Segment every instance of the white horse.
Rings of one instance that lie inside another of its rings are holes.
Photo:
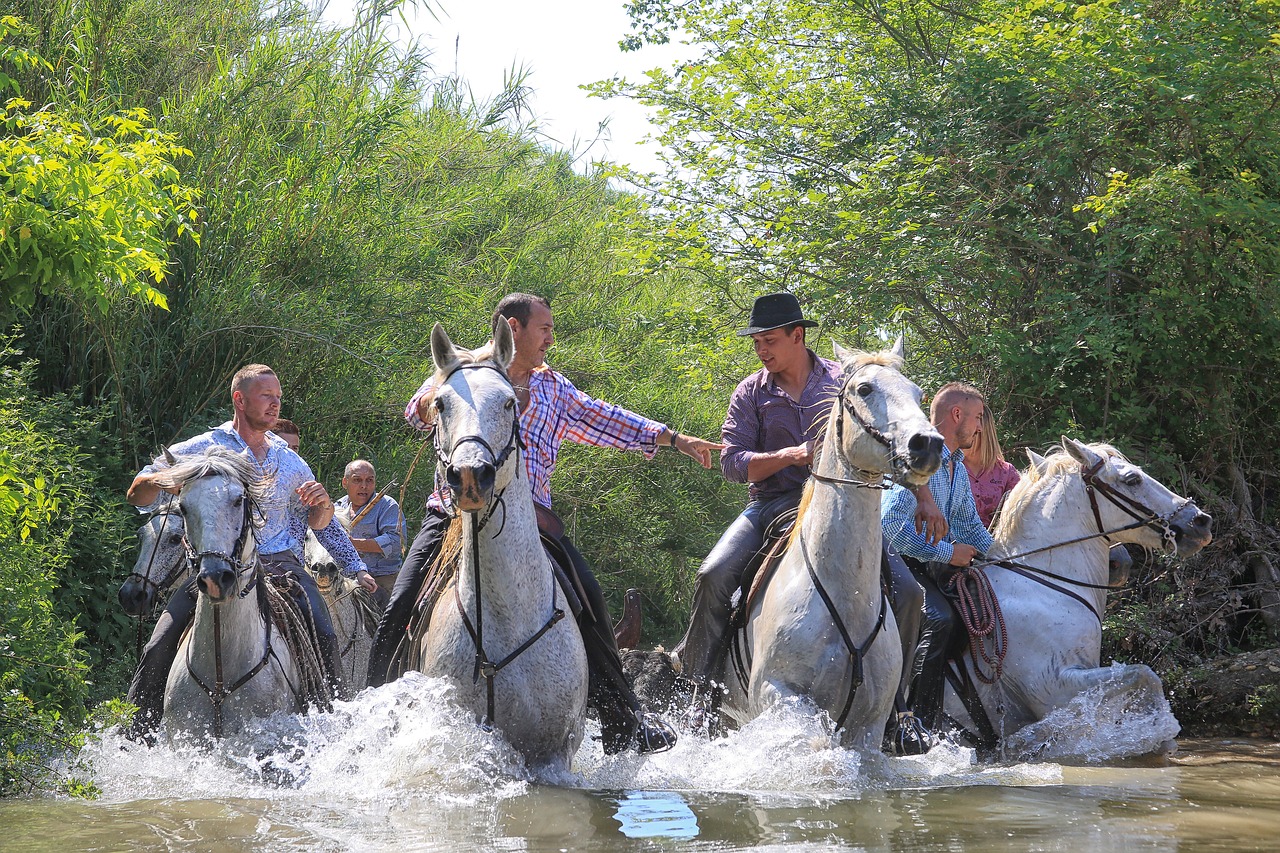
[[[904,662],[897,625],[881,585],[882,534],[880,520],[880,491],[887,476],[915,485],[924,484],[940,465],[943,440],[920,409],[921,390],[902,375],[903,352],[900,338],[892,351],[875,354],[834,350],[843,367],[842,385],[830,413],[821,446],[787,550],[763,594],[750,606],[741,647],[746,650],[746,661],[731,650],[722,714],[740,726],[786,697],[806,697],[831,716],[845,745],[879,750]]]
[[[1153,699],[1163,699],[1161,680],[1147,665],[1135,664],[1100,667],[1102,620],[1109,581],[1108,552],[1111,543],[1131,543],[1185,557],[1196,553],[1211,540],[1211,519],[1188,498],[1179,497],[1106,444],[1086,445],[1064,437],[1060,448],[1046,458],[1030,452],[1031,468],[1007,498],[994,531],[993,560],[1005,561],[970,573],[968,592],[981,594],[985,576],[997,603],[999,616],[978,608],[975,625],[989,620],[996,630],[972,643],[962,658],[966,675],[981,701],[990,728],[980,721],[976,734],[988,745],[1042,719],[1086,690],[1100,689],[1100,701],[1142,693]],[[947,714],[969,728],[975,724],[954,690],[948,689]]]
[[[583,641],[540,541],[531,492],[520,448],[518,401],[505,372],[515,352],[509,325],[497,323],[493,345],[472,352],[455,347],[439,323],[430,336],[438,390],[433,399],[438,466],[460,516],[453,529],[462,536],[455,579],[434,603],[426,634],[418,640],[419,668],[424,674],[449,678],[457,687],[459,702],[499,730],[535,770],[566,771],[582,740],[588,680]]]
[[[166,598],[171,589],[188,577],[185,542],[185,522],[176,502],[147,516],[137,533],[140,549],[134,568],[118,591],[118,600],[127,615],[137,618],[145,616],[151,612],[157,601]]]
[[[156,481],[162,488],[181,487],[179,500],[200,594],[192,624],[182,641],[167,681],[163,721],[169,737],[182,734],[220,738],[241,730],[247,718],[267,716],[275,712],[302,710],[303,677],[290,646],[273,626],[268,599],[270,593],[257,552],[254,534],[254,509],[262,493],[254,465],[238,454],[215,446],[204,455],[184,460],[166,470],[164,479]]]
[[[370,594],[352,579],[342,577],[340,570],[331,555],[309,529],[304,548],[306,566],[315,578],[320,592],[328,607],[339,646],[344,680],[353,693],[363,690],[367,683],[369,657],[372,649],[374,632],[381,614],[381,608]]]

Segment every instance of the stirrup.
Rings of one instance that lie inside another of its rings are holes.
[[[657,715],[649,712],[643,712],[637,716],[636,751],[641,754],[654,754],[664,752],[673,748],[677,741],[677,733],[667,722]]]
[[[892,744],[892,752],[897,755],[922,755],[928,753],[936,742],[936,738],[918,717],[912,711],[901,711],[896,714],[896,729],[893,735]]]

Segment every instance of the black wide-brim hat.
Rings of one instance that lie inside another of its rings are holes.
[[[818,322],[804,318],[797,298],[791,293],[784,292],[761,296],[755,300],[749,318],[748,327],[737,332],[738,336],[748,336],[778,328],[796,325],[807,327],[817,327]]]

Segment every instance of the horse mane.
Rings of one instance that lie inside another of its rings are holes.
[[[1080,472],[1080,463],[1061,446],[1057,446],[1045,455],[1043,466],[1032,465],[1022,475],[1017,485],[1009,492],[994,521],[993,533],[997,539],[1006,539],[1016,533],[1025,510],[1035,495],[1060,476]],[[1117,449],[1107,443],[1093,443],[1086,446],[1103,457],[1128,461]]]
[[[208,476],[224,476],[239,482],[253,502],[260,505],[270,493],[270,481],[259,474],[257,467],[243,455],[219,446],[211,446],[203,454],[182,458],[174,465],[162,471],[160,476],[154,482],[163,489],[180,488],[189,481]]]
[[[845,365],[846,369],[850,368],[855,369],[868,365],[879,365],[901,371],[904,366],[904,359],[889,350],[883,350],[874,352],[870,351],[855,350],[849,353],[849,360]]]

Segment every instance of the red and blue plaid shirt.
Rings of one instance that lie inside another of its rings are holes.
[[[529,383],[529,403],[520,414],[520,431],[527,450],[522,454],[534,501],[548,508],[551,504],[550,479],[556,463],[561,443],[567,439],[583,445],[640,451],[649,459],[657,452],[657,437],[666,430],[666,426],[612,404],[597,400],[580,391],[563,375],[544,365],[531,372]],[[423,421],[418,413],[418,403],[423,396],[435,392],[434,380],[428,379],[411,398],[405,409],[405,419],[418,430],[429,430],[434,426]],[[449,500],[438,487],[428,500],[429,507],[445,508]]]

